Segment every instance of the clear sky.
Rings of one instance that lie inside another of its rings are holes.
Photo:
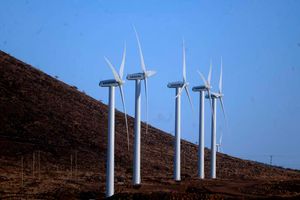
[[[218,104],[217,137],[223,131],[223,149],[225,153],[248,159],[269,163],[270,155],[273,155],[273,164],[300,169],[300,96],[299,92],[300,80],[300,1],[284,0],[240,0],[216,1],[178,0],[120,1],[114,0],[80,1],[0,0],[0,49],[14,56],[71,85],[75,85],[80,90],[97,99],[107,103],[108,97],[107,89],[98,87],[99,81],[113,77],[102,56],[107,56],[119,68],[124,42],[127,42],[127,57],[124,74],[141,71],[138,54],[137,44],[132,26],[134,24],[140,36],[147,69],[156,70],[157,74],[149,79],[149,123],[174,135],[174,124],[175,90],[166,88],[168,82],[182,80],[182,38],[186,40],[187,56],[187,77],[191,87],[202,83],[195,70],[199,70],[207,75],[211,58],[213,62],[213,70],[212,79],[213,89],[217,91],[220,67],[220,57],[223,56],[224,101],[229,123],[227,130]],[[182,98],[182,138],[195,143],[198,139],[198,122],[199,94],[191,92],[195,109],[192,113],[185,93]],[[124,87],[128,113],[133,116],[134,112],[134,82],[127,81]],[[206,103],[205,146],[210,147],[210,112],[208,102]],[[142,119],[145,120],[145,97],[143,91],[142,102]],[[122,110],[119,93],[116,97],[117,109]]]

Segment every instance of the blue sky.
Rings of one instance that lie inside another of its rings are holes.
[[[75,85],[80,90],[97,99],[107,103],[108,97],[107,89],[98,87],[99,81],[113,77],[102,56],[107,56],[118,69],[120,64],[124,42],[127,42],[127,57],[124,74],[141,71],[136,40],[132,26],[134,24],[140,36],[147,69],[156,70],[157,74],[149,79],[149,123],[174,135],[174,90],[166,88],[168,82],[182,80],[182,38],[186,40],[187,56],[187,77],[191,86],[200,85],[201,81],[196,73],[197,69],[207,75],[211,58],[213,62],[212,83],[215,91],[218,87],[220,57],[223,56],[224,103],[228,118],[228,128],[227,130],[218,105],[217,136],[223,130],[223,151],[228,154],[268,163],[271,154],[273,157],[273,164],[300,169],[300,153],[299,149],[300,133],[300,97],[299,93],[300,77],[300,1],[285,0],[201,1],[192,0],[134,1],[101,0],[97,1],[40,1],[20,0],[10,1],[0,0],[0,49],[14,56],[71,85]],[[193,142],[198,141],[198,114],[199,94],[191,92],[195,110],[194,114],[190,108],[186,95],[182,96],[182,137]],[[134,82],[127,81],[124,87],[128,113],[133,116],[134,112]],[[206,107],[206,146],[210,147],[210,117],[208,101]],[[117,93],[116,100],[117,109],[122,109],[120,97]],[[145,111],[145,97],[143,93],[142,100],[143,106],[141,111]],[[145,120],[144,112],[141,119]]]

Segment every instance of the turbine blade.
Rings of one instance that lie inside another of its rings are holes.
[[[138,34],[134,25],[133,28],[135,32],[138,45],[140,58],[141,66],[144,73],[146,73],[146,69],[143,55],[141,46]]]
[[[224,105],[222,97],[221,96],[220,101],[221,105],[223,114],[224,115],[225,125],[226,130],[229,131],[228,122],[227,115],[226,114]]]
[[[219,86],[219,93],[222,93],[222,56],[221,59],[221,66],[220,73]]]
[[[104,57],[104,58],[106,61],[108,65],[111,69],[113,73],[114,77],[116,81],[120,82],[121,80],[119,76],[111,62],[110,62],[108,58]]]
[[[185,47],[185,43],[183,39],[183,81],[186,82],[186,62]]]
[[[223,131],[222,131],[220,136],[219,143],[220,147],[222,144]]]
[[[192,102],[191,97],[189,93],[188,87],[187,84],[184,88],[188,97],[193,113],[194,111],[194,110]]]
[[[121,78],[122,80],[124,68],[126,57],[126,43],[125,41],[123,53],[122,60],[119,71],[120,80]]]
[[[210,89],[207,90],[208,94],[208,97],[210,105],[212,116],[212,118],[214,114],[213,110],[212,101]]]
[[[148,89],[147,78],[144,79],[145,90],[146,104],[146,135],[148,131]]]
[[[220,99],[221,106],[224,117],[226,125],[227,125],[227,119],[226,115],[223,101],[222,97],[218,98]]]
[[[119,85],[120,92],[122,101],[123,109],[125,117],[126,132],[127,134],[127,146],[129,152],[129,135],[128,126],[127,115],[125,103],[124,94],[122,85]]]
[[[146,77],[150,77],[156,74],[156,71],[147,71],[146,73]]]
[[[211,81],[212,65],[212,62],[210,62],[210,67],[207,80],[208,85],[210,85]]]
[[[204,83],[206,86],[207,84],[207,83],[203,75],[200,71],[197,70],[197,71],[200,76],[200,77]]]

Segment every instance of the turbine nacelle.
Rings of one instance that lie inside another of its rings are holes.
[[[100,81],[99,86],[102,87],[112,87],[110,86],[116,87],[122,84],[119,83],[119,82],[114,79],[108,79],[110,80],[106,80]]]
[[[147,71],[145,72],[130,74],[128,74],[126,78],[128,79],[126,80],[143,80],[154,75],[155,74],[157,73],[154,71]]]
[[[209,87],[205,85],[200,85],[202,86],[194,86],[192,89],[192,91],[196,92],[205,91],[206,91],[212,88],[211,86]]]
[[[143,73],[135,73],[133,74],[128,74],[126,78],[128,79],[126,80],[141,80],[145,79],[145,74]]]
[[[172,82],[168,83],[167,87],[170,88],[181,88],[185,85],[184,84],[188,85],[187,81],[185,84],[183,81],[178,81],[176,82]]]
[[[225,95],[222,93],[215,93],[211,92],[210,94],[211,98],[221,98]],[[206,94],[206,98],[209,98],[208,94],[207,96]]]

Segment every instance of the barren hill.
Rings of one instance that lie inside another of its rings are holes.
[[[70,86],[5,53],[0,50],[0,199],[22,198],[51,199],[75,199],[104,198],[105,186],[105,169],[107,134],[107,121],[108,109],[106,105],[77,90],[75,86]],[[134,122],[133,118],[129,116],[130,146],[130,152],[127,151],[126,136],[123,113],[116,111],[116,149],[115,153],[116,195],[112,198],[121,199],[156,199],[243,198],[300,198],[300,171],[275,167],[251,161],[244,160],[217,153],[217,174],[218,180],[209,180],[201,181],[196,178],[197,170],[197,146],[187,141],[182,141],[182,182],[177,183],[172,180],[173,166],[173,136],[158,129],[150,126],[147,136],[145,133],[145,124],[142,124],[141,166],[142,186],[137,188],[132,186],[133,126]],[[209,170],[209,150],[206,149],[205,165],[207,178]],[[99,88],[99,93],[108,91]]]

